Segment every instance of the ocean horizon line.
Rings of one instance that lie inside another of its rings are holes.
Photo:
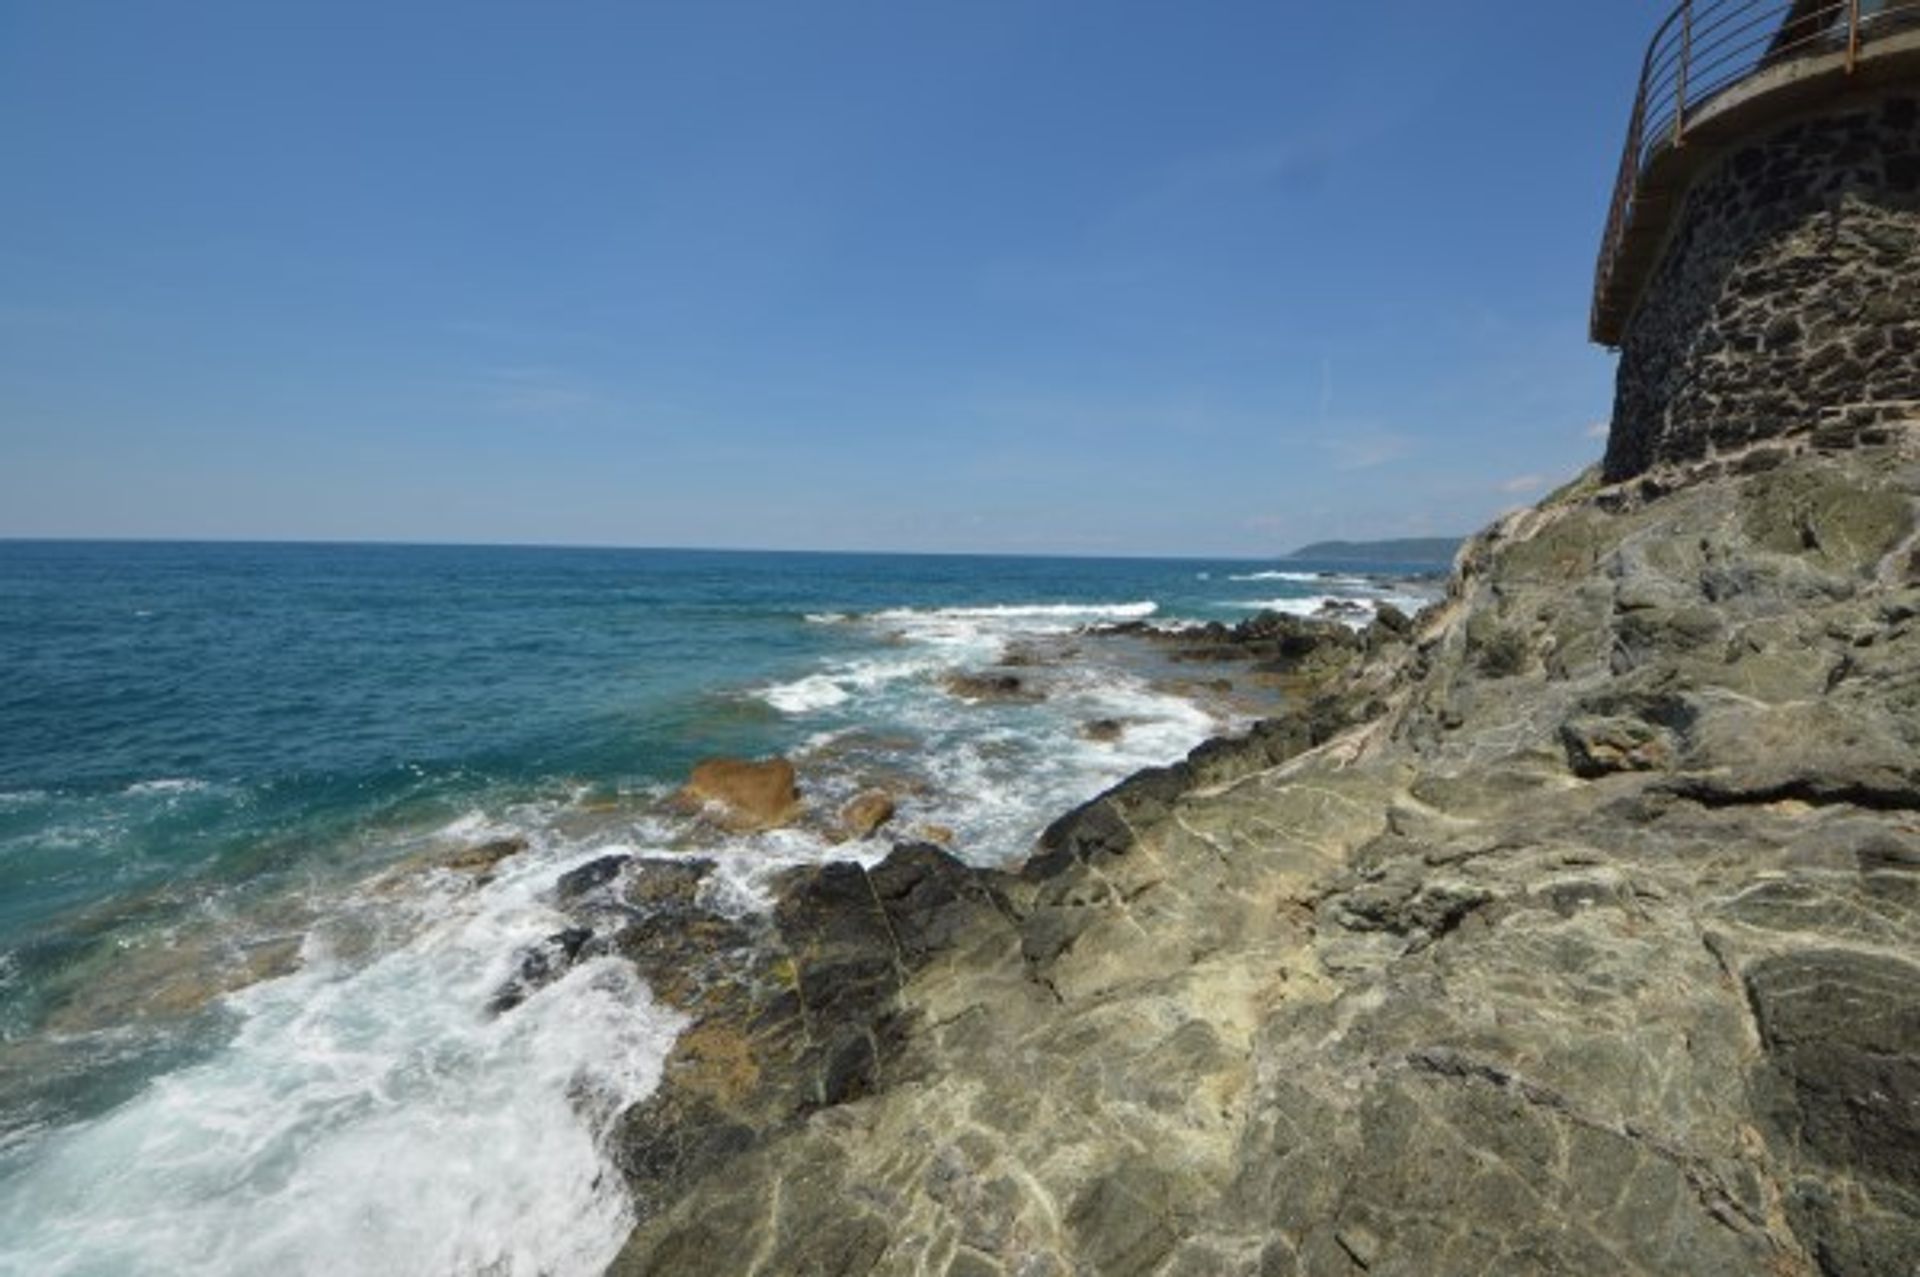
[[[1287,560],[1345,562],[1339,556],[1303,559],[1298,549],[1265,554],[1207,553],[1106,554],[1064,551],[917,550],[887,549],[827,549],[788,547],[589,543],[580,542],[415,540],[341,538],[0,535],[0,545],[104,545],[206,547],[326,547],[384,549],[504,550],[731,555],[789,555],[797,557],[863,557],[1000,560],[1073,560],[1095,562],[1171,562],[1258,563]],[[1445,538],[1343,538],[1350,544],[1417,539]]]

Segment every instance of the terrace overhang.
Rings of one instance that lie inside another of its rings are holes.
[[[1845,96],[1895,82],[1920,80],[1920,0],[1841,0],[1817,3],[1776,0],[1686,0],[1663,23],[1649,46],[1598,260],[1590,320],[1590,337],[1603,345],[1619,347],[1694,180],[1736,143]]]

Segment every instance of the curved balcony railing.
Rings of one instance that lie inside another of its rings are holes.
[[[1601,307],[1632,217],[1639,180],[1653,159],[1667,149],[1683,147],[1691,121],[1739,83],[1787,62],[1820,55],[1842,55],[1849,75],[1868,41],[1920,25],[1920,0],[1684,0],[1656,30],[1645,56],[1596,269],[1594,331],[1602,336]]]

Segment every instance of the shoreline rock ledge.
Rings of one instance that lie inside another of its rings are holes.
[[[1281,1275],[1544,1273],[1911,1274],[1920,1251],[1920,446],[1908,430],[1831,453],[1806,443],[1605,487],[1594,474],[1464,546],[1445,601],[1334,670],[1288,714],[1128,781],[1054,823],[1018,871],[978,872],[929,845],[902,845],[873,869],[832,864],[791,874],[769,919],[746,923],[701,914],[689,882],[629,875],[619,945],[692,1020],[657,1092],[622,1121],[617,1146],[640,1216],[614,1274]]]

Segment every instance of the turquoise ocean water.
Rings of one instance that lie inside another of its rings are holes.
[[[703,755],[792,756],[818,810],[876,783],[900,796],[899,826],[951,829],[956,853],[982,863],[1017,859],[1048,819],[1140,766],[1167,761],[1249,712],[1196,694],[1137,645],[1076,638],[1077,627],[1102,620],[1237,620],[1269,606],[1309,614],[1328,598],[1420,602],[1424,587],[1316,563],[885,556],[480,547],[0,542],[0,1273],[590,1273],[607,1262],[630,1220],[599,1143],[606,1115],[645,1094],[679,1025],[614,958],[594,958],[505,1017],[483,1013],[519,950],[559,925],[547,893],[557,872],[606,851],[722,856],[728,904],[749,910],[773,868],[834,855],[878,856],[885,842],[838,848],[808,828],[727,840],[662,811],[659,802]],[[1032,676],[1049,694],[1036,704],[968,705],[940,681],[1035,646],[1050,657]],[[442,868],[449,855],[503,837],[527,842],[491,879]],[[1120,742],[1089,742],[1078,729],[1097,717],[1128,724]]]

